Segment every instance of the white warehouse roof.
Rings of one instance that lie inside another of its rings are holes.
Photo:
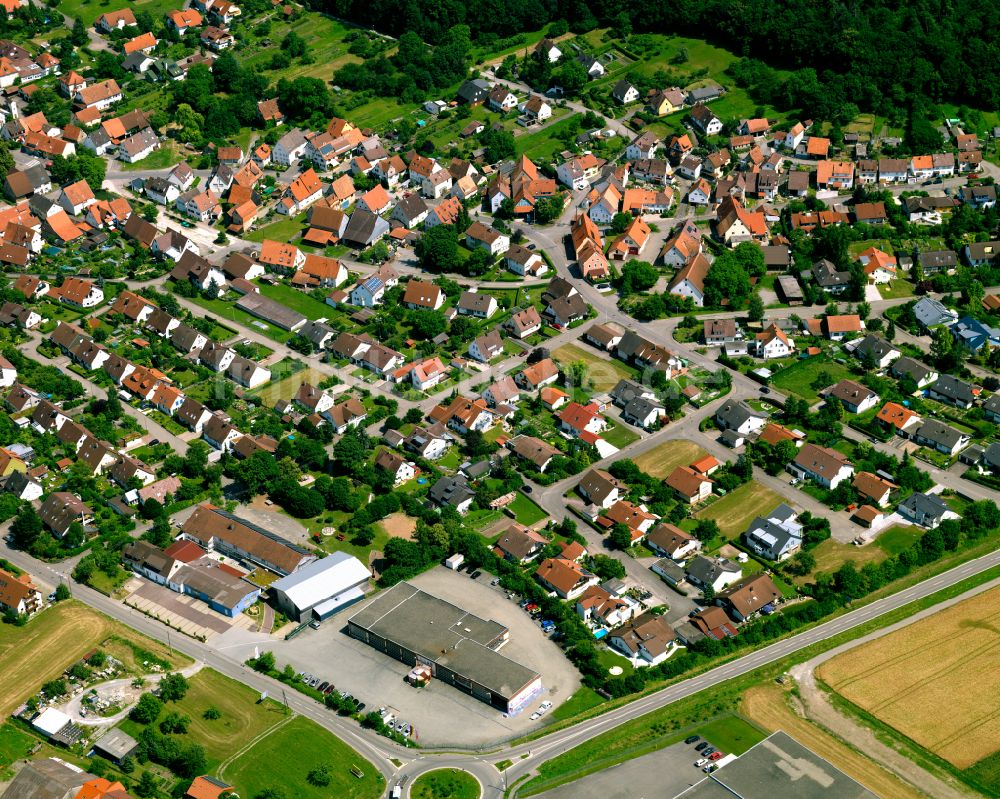
[[[323,559],[310,562],[295,572],[271,584],[272,590],[283,593],[300,611],[308,609],[332,597],[342,594],[371,578],[371,573],[359,559],[344,552],[337,552]]]
[[[32,726],[49,737],[53,736],[70,723],[71,719],[67,714],[53,707],[48,707],[39,714],[32,722]]]

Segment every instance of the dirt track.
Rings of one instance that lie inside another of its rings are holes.
[[[769,730],[781,729],[812,750],[829,761],[876,794],[887,799],[924,799],[928,796],[864,756],[842,743],[819,726],[802,717],[799,707],[793,712],[790,702],[796,701],[790,694],[777,685],[764,685],[752,689],[743,696],[742,712],[749,718]]]

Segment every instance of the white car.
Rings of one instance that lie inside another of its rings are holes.
[[[538,712],[543,713],[552,707],[552,701],[544,701],[539,707]]]
[[[701,768],[711,761],[706,758],[701,758],[695,762],[695,767]]]
[[[537,711],[533,713],[532,713],[529,718],[533,721],[537,720],[541,717],[541,713]]]

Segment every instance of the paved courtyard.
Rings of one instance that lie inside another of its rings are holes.
[[[424,688],[416,689],[404,682],[409,667],[346,635],[346,619],[365,605],[358,604],[325,621],[319,630],[307,629],[290,641],[279,640],[237,629],[217,638],[216,647],[243,660],[253,655],[255,649],[273,651],[280,666],[290,662],[295,668],[334,682],[338,690],[346,690],[375,710],[384,705],[396,709],[399,718],[414,725],[418,742],[425,745],[483,745],[519,736],[537,725],[528,716],[546,698],[557,706],[581,686],[578,673],[560,649],[543,634],[537,624],[499,589],[489,586],[488,574],[474,582],[466,575],[439,567],[412,579],[412,584],[433,595],[453,603],[485,619],[494,619],[511,629],[510,640],[501,651],[503,655],[541,673],[545,693],[515,718],[504,718],[501,712],[452,687],[433,680]]]
[[[244,614],[230,618],[214,611],[201,601],[193,597],[176,593],[168,588],[134,576],[124,585],[128,595],[125,602],[152,616],[168,623],[172,627],[186,634],[208,640],[233,628],[248,629],[256,626],[256,622]]]

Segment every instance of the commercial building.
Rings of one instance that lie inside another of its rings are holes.
[[[541,676],[531,669],[505,657],[497,651],[509,640],[509,629],[495,621],[481,619],[450,603],[428,594],[403,581],[381,594],[348,620],[348,634],[410,666],[422,666],[428,669],[433,677],[457,688],[507,713],[516,713],[528,705],[542,690]]]
[[[798,799],[877,799],[876,795],[831,764],[783,732],[778,731],[678,795],[673,799],[720,799],[724,797],[741,797],[745,799],[771,799],[775,797],[794,797]]]
[[[183,525],[182,532],[186,538],[194,541],[210,552],[214,550],[238,560],[262,566],[283,576],[292,573],[302,566],[314,560],[315,556],[307,550],[291,543],[271,532],[205,502],[198,507]]]
[[[327,557],[307,564],[294,573],[271,584],[272,594],[279,610],[290,618],[302,621],[313,619],[322,620],[363,599],[371,573],[358,559],[344,552],[337,552]]]

